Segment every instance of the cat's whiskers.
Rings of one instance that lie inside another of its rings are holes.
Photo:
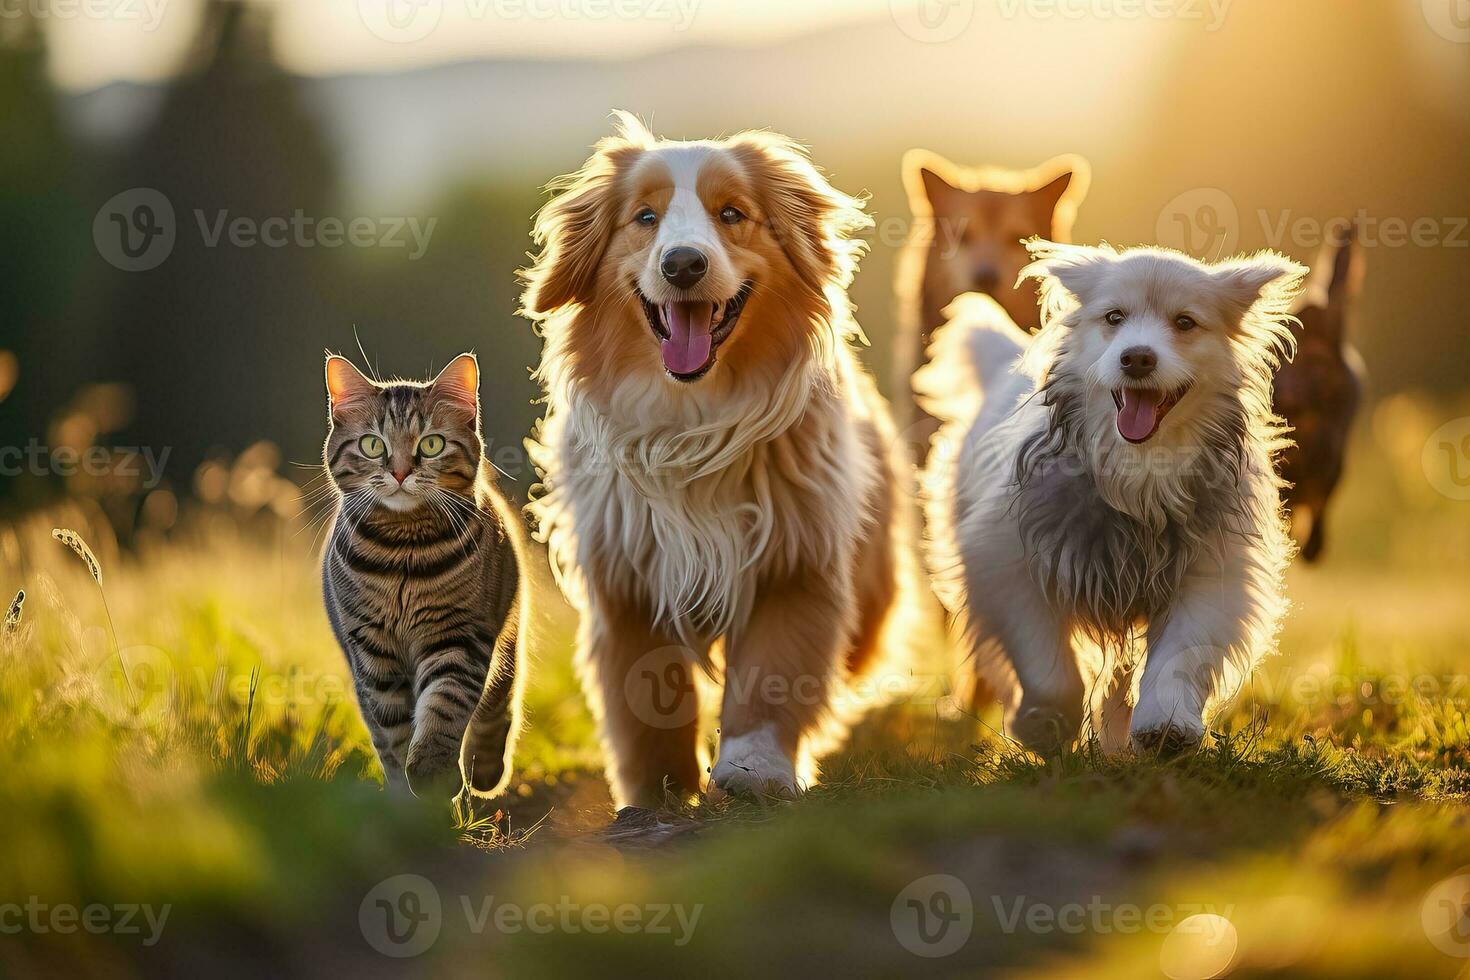
[[[431,493],[426,499],[433,506],[447,519],[451,522],[456,534],[461,540],[460,552],[468,554],[470,543],[473,539],[468,522],[464,516],[456,513],[454,503],[463,499],[440,488],[431,485],[429,489]],[[483,521],[483,516],[476,511],[475,512]]]

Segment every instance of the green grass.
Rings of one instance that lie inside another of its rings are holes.
[[[120,554],[97,507],[79,501],[0,530],[1,588],[28,592],[20,627],[0,640],[0,929],[13,922],[4,907],[141,903],[170,909],[160,939],[26,927],[0,934],[0,973],[146,975],[222,969],[279,972],[293,962],[344,970],[521,976],[711,974],[1145,976],[1456,976],[1470,960],[1445,955],[1425,930],[1443,908],[1433,888],[1470,865],[1470,688],[1465,665],[1470,643],[1470,506],[1433,493],[1417,455],[1436,413],[1401,398],[1369,418],[1338,514],[1329,563],[1291,573],[1294,610],[1281,646],[1199,756],[1169,761],[1079,753],[1042,761],[997,739],[994,712],[972,719],[934,691],[871,715],[799,802],[732,800],[659,815],[659,826],[613,826],[594,733],[568,662],[572,621],[554,600],[540,603],[528,722],[511,791],[495,812],[467,814],[387,798],[320,605],[309,530],[221,503],[190,505],[172,530],[142,529],[136,549]],[[402,910],[400,874],[423,876],[438,897],[437,938],[419,958],[400,962],[379,953],[383,897]],[[943,913],[969,896],[969,939],[941,959],[916,956],[915,907]],[[118,643],[86,566],[48,535],[52,526],[76,527],[96,550]]]

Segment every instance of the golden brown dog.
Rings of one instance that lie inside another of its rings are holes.
[[[1073,155],[1058,156],[1030,170],[960,166],[928,150],[914,149],[905,154],[901,170],[915,224],[900,260],[897,286],[902,324],[896,348],[897,391],[908,392],[913,371],[922,364],[932,331],[945,321],[944,309],[959,295],[975,291],[993,296],[1016,324],[1031,332],[1039,327],[1036,286],[1017,281],[1029,258],[1023,242],[1034,237],[1069,243],[1076,213],[1090,183],[1090,168],[1083,158]],[[911,444],[925,448],[936,424],[915,404],[907,421],[914,424],[906,433]]]
[[[833,188],[795,142],[764,131],[697,143],[657,140],[632,117],[621,113],[618,133],[601,141],[581,170],[553,184],[561,192],[537,216],[533,235],[542,249],[525,275],[524,311],[544,329],[545,348],[538,375],[547,392],[547,414],[531,447],[546,489],[531,507],[565,592],[581,613],[578,669],[601,730],[616,802],[650,804],[699,792],[705,767],[693,679],[698,666],[711,676],[724,665],[719,751],[710,782],[721,790],[795,790],[814,775],[812,758],[847,713],[849,682],[875,659],[907,578],[911,531],[896,440],[888,412],[851,348],[860,335],[845,298],[861,245],[850,236],[869,223],[858,202]]]

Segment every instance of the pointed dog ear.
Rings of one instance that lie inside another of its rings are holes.
[[[1033,261],[1022,269],[1016,285],[1027,279],[1036,279],[1040,284],[1039,294],[1040,320],[1044,331],[1055,326],[1065,326],[1065,317],[1084,302],[1106,277],[1110,267],[1118,258],[1117,251],[1105,243],[1099,246],[1084,246],[1059,243],[1033,238],[1024,243]]]
[[[749,132],[732,137],[728,148],[757,179],[752,182],[765,215],[767,229],[787,257],[803,282],[819,294],[830,284],[845,288],[851,282],[864,242],[852,236],[874,223],[863,210],[863,202],[836,190],[811,162],[805,148],[791,139],[767,132]]]
[[[541,250],[530,267],[519,273],[526,287],[522,297],[522,314],[535,319],[542,319],[571,304],[589,304],[595,290],[597,269],[617,223],[620,179],[644,150],[652,146],[653,138],[633,116],[620,112],[618,132],[599,141],[594,152],[579,171],[553,180],[547,187],[559,193],[536,214],[532,237]]]
[[[956,194],[965,193],[955,175],[959,168],[949,160],[929,150],[914,148],[904,154],[901,167],[902,178],[912,214],[918,216],[931,214],[944,209],[945,203]]]
[[[1105,278],[1108,268],[1117,257],[1117,253],[1108,246],[1084,246],[1064,244],[1038,239],[1031,239],[1025,243],[1033,261],[1021,271],[1019,282],[1029,278],[1039,280],[1043,293],[1058,299],[1062,298],[1057,291],[1062,290],[1078,303],[1083,302],[1097,284]]]
[[[1325,293],[1327,309],[1339,315],[1345,315],[1349,306],[1360,292],[1365,270],[1364,251],[1356,242],[1357,228],[1355,223],[1349,222],[1342,227],[1335,228],[1332,240],[1325,244],[1319,258],[1319,267],[1329,270]]]
[[[1072,170],[1066,170],[1035,189],[1026,193],[1038,213],[1050,223],[1059,203],[1073,182],[1074,176]]]
[[[1211,276],[1218,289],[1217,295],[1233,319],[1239,320],[1252,310],[1281,319],[1289,316],[1292,306],[1301,293],[1307,269],[1284,255],[1264,249],[1252,255],[1224,262],[1211,270]]]
[[[1034,176],[1030,189],[1025,192],[1035,209],[1034,213],[1038,222],[1049,227],[1052,240],[1058,242],[1070,242],[1078,209],[1090,188],[1091,168],[1086,159],[1076,154],[1064,154],[1042,163],[1031,172]]]

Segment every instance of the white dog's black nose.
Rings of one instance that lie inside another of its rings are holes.
[[[1153,349],[1145,346],[1135,346],[1124,351],[1120,358],[1120,364],[1125,374],[1134,379],[1144,379],[1153,373],[1157,366],[1157,355]]]
[[[708,265],[705,255],[695,248],[684,246],[671,248],[664,253],[660,266],[662,274],[666,281],[677,288],[688,289],[696,285],[703,277],[707,271]]]

